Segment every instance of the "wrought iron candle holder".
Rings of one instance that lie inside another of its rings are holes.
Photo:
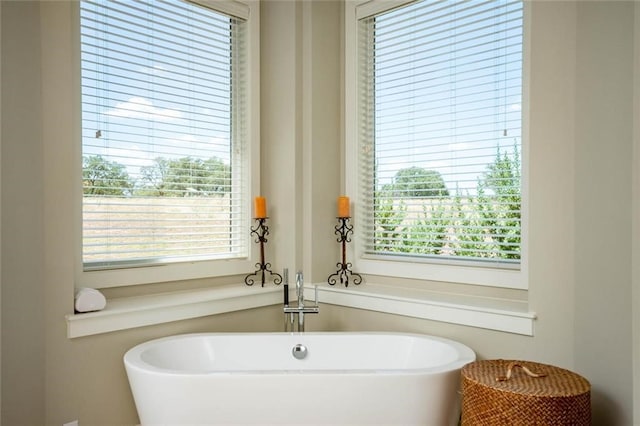
[[[362,282],[362,278],[359,274],[355,273],[351,270],[352,264],[346,262],[346,243],[351,242],[350,236],[353,232],[353,226],[349,224],[350,217],[337,217],[339,222],[335,229],[335,234],[338,235],[337,241],[341,243],[342,255],[342,260],[337,265],[338,269],[336,273],[332,274],[328,277],[328,285],[335,285],[338,281],[348,287],[350,280],[350,276],[353,280],[353,284],[358,285]]]
[[[270,263],[265,262],[265,251],[264,246],[267,241],[267,235],[269,235],[269,230],[266,224],[267,217],[264,218],[254,218],[258,222],[255,227],[251,227],[251,234],[256,236],[255,242],[260,244],[260,262],[255,265],[257,269],[254,273],[247,275],[244,280],[246,285],[251,286],[255,283],[254,277],[261,275],[261,286],[264,287],[266,280],[266,273],[269,273],[273,278],[273,283],[278,286],[282,281],[282,277],[280,274],[272,272]]]

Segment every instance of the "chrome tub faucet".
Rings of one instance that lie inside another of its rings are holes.
[[[305,328],[304,317],[305,319],[305,314],[319,314],[318,297],[318,290],[316,285],[315,288],[315,302],[314,306],[307,307],[304,303],[304,281],[302,271],[298,271],[295,277],[295,281],[297,301],[297,306],[293,307],[288,304],[288,270],[284,269],[284,290],[285,294],[284,299],[284,306],[283,310],[285,314],[285,331],[296,331],[294,326],[295,326],[294,316],[298,315],[297,328],[297,332],[304,332]]]

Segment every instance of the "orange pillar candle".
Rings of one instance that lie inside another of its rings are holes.
[[[338,210],[338,217],[344,218],[345,217],[350,217],[350,202],[349,197],[344,196],[340,196],[337,200]]]
[[[267,217],[266,210],[266,199],[265,197],[257,196],[259,197],[255,197],[255,207],[254,212],[255,216],[254,217],[258,219],[266,218]]]

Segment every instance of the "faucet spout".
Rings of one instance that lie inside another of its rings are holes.
[[[304,287],[303,276],[302,271],[297,271],[296,276],[296,285],[298,304],[298,331],[304,332],[304,313],[305,315],[304,306]]]
[[[297,271],[295,281],[296,279],[296,291],[297,297],[298,307],[303,308],[304,306],[304,282],[303,275],[302,271]]]

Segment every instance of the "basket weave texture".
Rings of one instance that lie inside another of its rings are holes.
[[[591,421],[590,392],[590,384],[584,377],[570,371],[549,365],[526,361],[502,360],[483,360],[468,364],[461,370],[462,380],[462,426],[515,426],[539,425],[552,426],[556,425],[589,426]]]

